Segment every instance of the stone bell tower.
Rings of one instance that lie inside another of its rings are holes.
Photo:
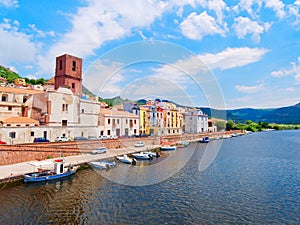
[[[70,88],[73,92],[76,95],[81,96],[82,94],[82,59],[71,55],[65,54],[61,56],[58,56],[56,59],[55,82],[55,90],[56,90],[61,86],[66,86]]]

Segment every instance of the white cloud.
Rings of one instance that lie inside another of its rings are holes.
[[[0,24],[0,61],[2,65],[18,62],[33,62],[37,53],[37,48],[35,44],[30,38],[32,37],[20,31],[19,30],[17,21],[12,22],[8,19],[4,19],[4,23]]]
[[[129,35],[134,28],[140,28],[147,27],[162,15],[168,3],[160,1],[137,1],[133,2],[128,0],[121,1],[114,0],[110,1],[102,0],[87,0],[87,6],[79,8],[75,15],[70,16],[72,27],[69,32],[63,35],[62,39],[55,43],[45,55],[39,58],[39,63],[41,72],[49,72],[53,71],[53,65],[49,63],[49,60],[53,60],[56,56],[66,52],[83,58],[95,54],[95,50],[101,47],[104,43],[108,41],[120,39]]]
[[[300,13],[299,15],[300,7],[300,1],[295,1],[293,5],[288,5],[288,15],[292,18],[293,18],[294,22],[293,20],[292,25],[298,28],[299,30],[300,24]]]
[[[18,6],[18,0],[0,0],[0,7],[1,5],[8,8],[17,8]]]
[[[298,57],[298,61],[296,62],[292,62],[290,63],[291,67],[287,69],[283,69],[275,71],[274,71],[270,74],[274,77],[282,77],[293,76],[297,83],[300,83],[300,57]]]
[[[199,57],[209,68],[214,69],[219,68],[223,70],[239,67],[243,66],[259,61],[268,51],[267,49],[255,48],[243,47],[245,48],[228,48],[221,52],[214,54],[209,53],[201,55]]]
[[[277,17],[282,18],[285,16],[285,9],[284,11],[285,4],[280,0],[241,0],[238,5],[239,6],[234,7],[234,8],[236,11],[238,7],[242,12],[244,10],[248,12],[248,14],[252,16],[254,18],[258,17],[258,14],[262,8],[263,7],[272,9],[275,13],[276,13]]]
[[[40,37],[45,38],[43,37],[49,36],[53,37],[55,36],[55,32],[53,31],[51,31],[45,32],[37,28],[35,24],[30,24],[28,25],[35,34],[36,32],[36,37]]]
[[[116,97],[114,96],[120,95],[121,89],[120,84],[125,78],[119,71],[125,66],[121,63],[116,62],[106,63],[98,60],[88,69],[84,75],[83,84],[85,86],[95,94],[99,96],[112,97]]]
[[[263,89],[264,87],[264,85],[262,84],[257,84],[259,85],[251,86],[239,85],[235,85],[235,88],[237,91],[249,94],[252,94],[257,92]]]
[[[238,38],[243,38],[248,34],[252,34],[251,38],[255,43],[259,43],[260,41],[260,36],[261,34],[269,29],[271,25],[270,23],[266,23],[262,25],[259,25],[258,22],[250,20],[248,17],[240,17],[234,19],[235,23],[234,22],[233,27],[236,33]]]
[[[222,36],[225,36],[226,30],[227,29],[223,28],[219,25],[214,17],[208,15],[206,11],[198,15],[194,12],[189,15],[180,25],[180,29],[181,29],[183,35],[191,39],[196,40],[201,40],[204,36],[218,34]]]
[[[277,16],[277,17],[282,18],[284,17],[286,13],[285,13],[284,9],[285,5],[282,1],[278,0],[265,0],[265,6],[268,8],[270,8],[274,10]]]

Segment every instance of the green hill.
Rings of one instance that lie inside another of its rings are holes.
[[[0,76],[6,78],[8,82],[9,83],[13,83],[15,79],[20,78],[19,74],[16,73],[0,65]]]

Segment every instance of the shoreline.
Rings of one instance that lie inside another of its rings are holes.
[[[156,149],[160,147],[159,145],[147,145],[143,147],[135,147],[116,149],[108,149],[106,153],[93,155],[88,153],[74,156],[69,156],[63,157],[67,165],[71,164],[75,166],[80,166],[79,169],[89,162],[114,158],[119,155],[127,154],[131,154],[137,152],[144,151],[148,151]],[[36,160],[20,163],[8,165],[0,166],[0,188],[9,184],[20,182],[23,180],[24,174],[29,173],[34,171],[35,167],[29,163],[44,162],[51,162],[56,159],[54,158],[49,159],[38,161]]]
[[[132,147],[116,148],[110,149],[108,148],[106,153],[93,155],[88,152],[78,155],[67,156],[63,157],[65,160],[67,166],[71,164],[75,166],[80,166],[80,170],[83,166],[92,161],[96,161],[115,158],[117,156],[125,154],[130,154],[142,151],[150,151],[158,148],[162,145],[146,144],[144,147]],[[22,181],[24,177],[24,174],[34,172],[35,168],[31,163],[42,162],[51,162],[59,157],[54,158],[41,160],[33,160],[14,164],[4,165],[0,166],[0,188],[9,184],[17,183]],[[205,134],[201,135],[202,137],[207,136],[212,140],[217,139],[225,139],[230,137],[234,137],[233,133],[225,135],[218,133],[211,133],[209,134]],[[198,137],[194,137],[191,139],[185,141],[192,142],[196,142],[202,139]],[[179,144],[183,140],[172,141],[172,144]],[[238,132],[233,132],[243,136],[246,133]]]

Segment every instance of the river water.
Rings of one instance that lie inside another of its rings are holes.
[[[162,157],[148,161],[138,162],[136,166],[122,164],[118,162],[116,168],[101,171],[90,168],[78,171],[76,175],[65,180],[36,184],[22,184],[0,190],[0,224],[300,224],[300,131],[278,131],[255,133],[248,135],[222,140],[214,140],[207,144],[194,143],[185,148],[170,152],[164,152]]]

